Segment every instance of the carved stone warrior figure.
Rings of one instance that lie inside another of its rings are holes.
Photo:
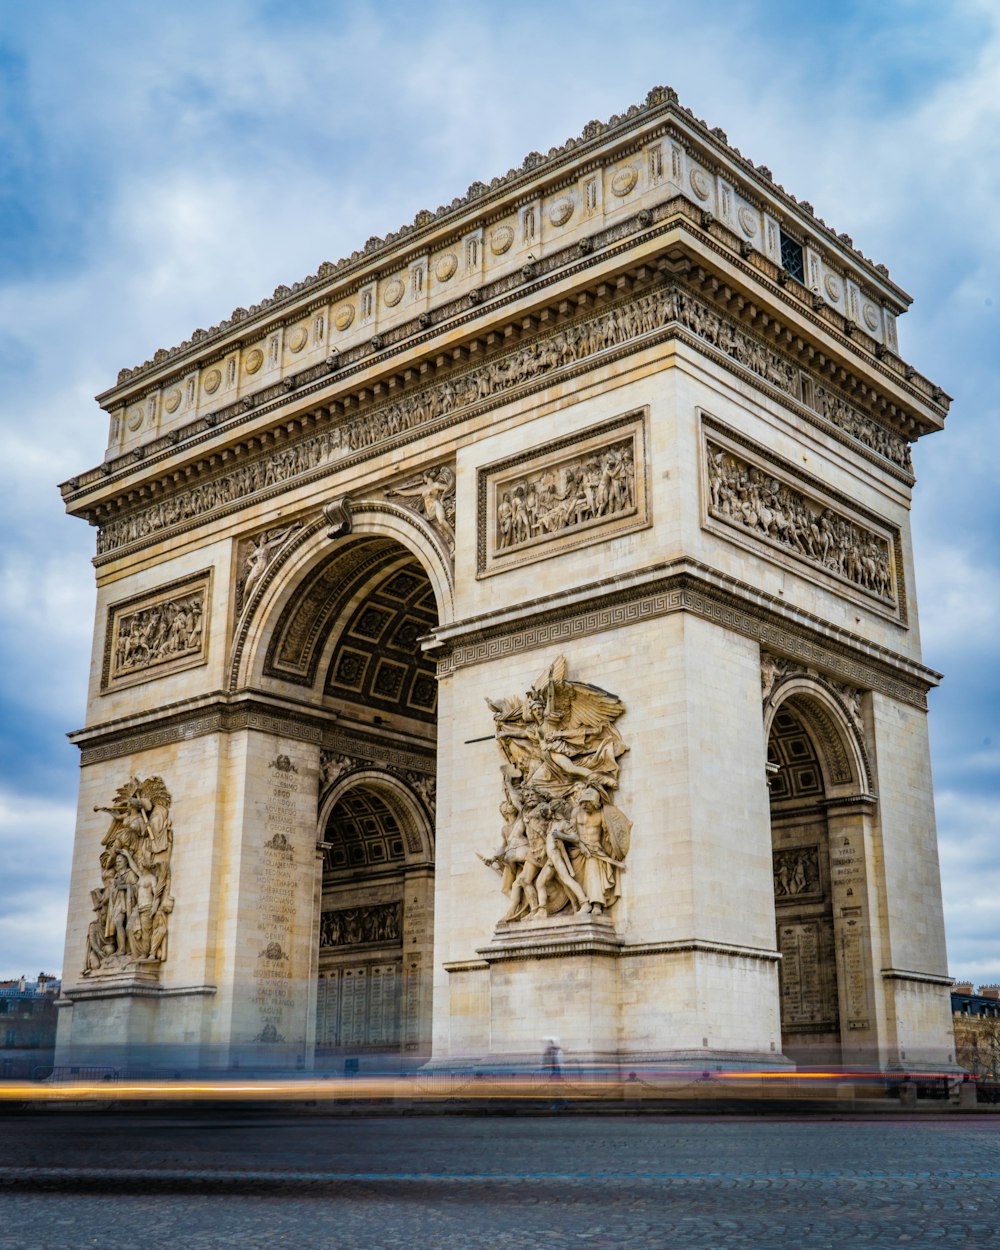
[[[591,685],[567,680],[567,661],[560,655],[523,697],[488,702],[494,717],[504,790],[502,844],[495,854],[479,857],[501,875],[503,890],[511,900],[503,922],[544,918],[570,908],[579,915],[597,915],[609,908],[620,895],[620,876],[629,847],[631,823],[610,799],[618,784],[619,758],[628,750],[613,723],[626,711],[618,697]]]
[[[140,963],[161,962],[166,958],[168,920],[174,901],[169,892],[173,831],[169,811],[172,799],[160,777],[132,778],[117,790],[112,806],[94,808],[112,815],[112,821],[102,841],[103,849],[100,858],[103,887],[90,891],[96,917],[89,925],[84,975],[92,976],[123,971]]]

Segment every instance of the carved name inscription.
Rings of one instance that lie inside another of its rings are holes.
[[[783,1029],[800,1032],[825,1031],[836,1028],[839,1015],[833,974],[834,964],[831,929],[828,921],[808,920],[791,923],[778,923],[778,948],[782,956],[779,973],[781,986],[781,1012]]]
[[[172,583],[153,594],[138,597],[109,607],[102,678],[102,688],[107,689],[149,680],[205,662],[209,605],[210,572],[206,571],[193,579]]]
[[[396,961],[337,969],[320,976],[317,999],[317,1046],[349,1049],[396,1046],[399,1041],[400,966]]]
[[[865,948],[868,941],[864,907],[866,873],[863,845],[850,835],[832,839],[830,848],[831,882],[834,904],[841,914],[838,926],[840,965],[848,1030],[861,1031],[870,1028],[870,1014],[865,965]]]
[[[889,604],[895,603],[892,566],[894,554],[887,538],[813,498],[752,461],[709,439],[706,444],[709,490],[708,515],[753,536],[850,583]]]
[[[290,950],[296,911],[296,871],[293,840],[297,817],[298,770],[287,755],[278,755],[268,766],[268,791],[263,811],[265,840],[259,851],[254,874],[254,884],[258,902],[257,925],[257,955],[254,972],[254,993],[252,999],[262,1027],[256,1038],[259,1042],[283,1042],[296,1012],[298,989],[291,970]]]
[[[107,521],[99,530],[97,548],[102,555],[312,471],[352,453],[375,446],[462,409],[510,394],[608,349],[636,343],[674,321],[762,379],[800,403],[801,370],[746,329],[672,283],[623,302],[595,316],[574,320],[552,335],[540,337],[488,362],[385,405],[366,407],[364,413],[319,434],[307,436],[159,502]],[[845,434],[909,472],[909,447],[905,440],[883,427],[825,387],[814,384],[816,411]]]

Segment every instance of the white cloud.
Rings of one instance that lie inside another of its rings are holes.
[[[936,799],[943,892],[951,974],[959,977],[990,982],[1000,982],[1000,861],[997,849],[1000,845],[1000,805],[995,798],[972,797],[962,792],[947,789],[938,791]]]
[[[6,787],[0,789],[0,856],[5,867],[0,887],[0,979],[22,975],[34,976],[38,971],[57,972],[61,966],[75,806],[19,794]]]
[[[0,502],[4,515],[0,635],[5,647],[8,718],[42,715],[69,728],[80,724],[93,612],[92,532],[64,514],[54,484],[102,458],[107,421],[90,398],[131,365],[295,280],[454,196],[581,130],[587,120],[623,110],[656,82],[672,83],[690,106],[841,230],[847,230],[918,299],[899,327],[905,354],[961,400],[944,433],[919,450],[915,534],[927,662],[960,675],[935,695],[935,708],[953,724],[966,707],[987,714],[966,653],[996,669],[1000,574],[988,529],[996,468],[1000,363],[988,342],[1000,313],[995,206],[1000,200],[1000,14],[987,1],[951,5],[946,19],[929,6],[891,5],[817,29],[820,13],[793,28],[776,20],[784,6],[720,4],[706,17],[681,4],[578,5],[572,17],[537,6],[342,6],[334,20],[299,20],[248,0],[195,6],[180,0],[171,6],[37,7],[10,24],[12,43],[26,58],[15,105],[24,111],[18,134],[0,133],[31,185],[23,197],[38,231],[18,248],[22,267],[1,280]],[[971,969],[996,942],[999,846],[987,803],[950,789],[938,795],[952,953]],[[40,951],[61,949],[65,884],[58,874],[33,887],[28,825],[6,826],[0,791],[0,839],[17,870],[0,884],[0,963],[32,933]],[[41,797],[9,800],[36,827],[59,828],[47,857],[66,872],[72,812]],[[943,46],[904,109],[883,88],[904,57],[928,60],[928,30]],[[982,784],[994,759],[986,749],[966,757],[967,773]]]

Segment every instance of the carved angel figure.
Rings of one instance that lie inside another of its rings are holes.
[[[302,529],[302,523],[298,522],[290,526],[267,530],[252,538],[244,559],[242,588],[239,598],[239,608],[247,603],[254,589],[270,566],[281,549],[293,535]]]
[[[397,497],[417,501],[410,505],[437,529],[449,544],[450,550],[454,551],[455,495],[456,478],[454,470],[447,465],[423,471],[420,476],[385,492],[388,498]]]
[[[479,858],[498,871],[511,902],[503,921],[546,917],[571,905],[579,915],[600,914],[620,895],[620,875],[629,846],[631,823],[610,800],[618,785],[619,760],[627,749],[614,723],[626,711],[623,703],[614,695],[587,683],[569,681],[566,658],[560,656],[543,672],[523,698],[488,700],[495,722],[504,791],[502,845],[495,854]]]
[[[93,809],[111,814],[112,820],[102,840],[101,856],[102,886],[90,892],[96,917],[89,927],[84,976],[123,971],[141,962],[162,962],[166,957],[168,920],[174,901],[169,892],[173,830],[170,816],[171,796],[160,776],[141,779],[134,775],[116,791],[112,805]]]

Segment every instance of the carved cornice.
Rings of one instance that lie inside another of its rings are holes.
[[[703,953],[713,955],[720,955],[730,958],[769,963],[779,963],[782,957],[779,951],[748,947],[693,938],[658,942],[630,944],[623,946],[620,953],[622,957],[641,957],[665,954]]]
[[[561,598],[532,600],[504,613],[457,622],[438,629],[434,635],[440,647],[438,673],[443,678],[460,668],[554,645],[683,611],[688,611],[752,639],[804,665],[815,667],[832,677],[926,710],[926,692],[939,681],[941,675],[899,654],[822,621],[748,585],[697,562],[680,560],[650,568],[629,577],[609,578],[588,584]]]
[[[277,441],[258,433],[250,441],[272,445],[264,451],[236,446],[211,457],[212,470],[197,484],[180,487],[150,484],[143,493],[162,496],[153,503],[136,507],[127,501],[117,515],[108,510],[98,539],[98,565],[271,498],[371,459],[421,436],[472,419],[491,410],[672,339],[681,339],[771,394],[813,424],[902,481],[912,483],[906,443],[900,435],[856,409],[828,387],[813,390],[832,397],[822,412],[802,402],[799,365],[746,325],[672,281],[651,285],[654,273],[646,267],[635,284],[638,290],[610,303],[599,313],[587,312],[590,294],[581,295],[585,312],[568,303],[553,332],[537,333],[512,348],[486,351],[482,363],[463,370],[450,369],[442,381],[403,392],[403,398],[376,403],[366,399],[358,416],[343,416],[356,401],[347,396],[338,402],[343,419],[333,422],[329,413],[301,414],[290,423],[296,432]]]
[[[175,360],[177,370],[190,369],[207,348],[219,352],[232,345],[232,337],[257,338],[284,313],[300,317],[319,301],[337,301],[386,269],[400,268],[427,249],[432,239],[442,242],[449,227],[461,235],[487,223],[503,202],[509,208],[528,192],[554,191],[571,167],[575,178],[585,172],[588,160],[596,166],[602,150],[612,148],[609,158],[616,161],[665,134],[699,159],[705,166],[726,177],[747,183],[750,200],[770,201],[785,209],[805,232],[822,240],[825,248],[846,258],[880,290],[901,311],[910,298],[890,280],[887,269],[868,260],[845,234],[836,235],[806,202],[800,202],[773,180],[769,169],[755,164],[729,143],[722,129],[710,127],[679,105],[675,91],[668,87],[654,87],[642,105],[635,105],[604,123],[591,121],[580,135],[543,154],[530,152],[519,167],[487,184],[475,181],[465,194],[433,212],[421,209],[412,222],[382,239],[373,237],[349,258],[321,264],[317,273],[291,285],[279,285],[270,297],[248,309],[236,308],[227,320],[207,330],[197,329],[189,340],[169,350],[161,349],[140,366],[120,371],[117,386],[98,397],[104,403],[152,375],[166,362]],[[468,220],[470,209],[478,210],[474,219]]]
[[[735,232],[718,220],[706,225],[704,211],[682,194],[643,210],[561,250],[554,250],[526,272],[507,273],[480,287],[475,302],[466,294],[330,356],[327,361],[266,384],[261,390],[204,415],[63,484],[63,494],[70,503],[86,497],[88,488],[133,479],[137,462],[143,462],[145,478],[151,466],[175,455],[178,442],[189,451],[216,437],[218,424],[232,430],[252,421],[259,427],[261,414],[277,415],[291,403],[300,409],[302,399],[327,388],[334,369],[340,379],[390,361],[400,351],[424,347],[433,350],[433,339],[446,328],[452,337],[457,329],[482,319],[484,308],[493,314],[554,282],[625,256],[640,241],[644,246],[669,230],[684,229],[697,243],[698,252],[709,250],[765,291],[751,298],[793,313],[834,338],[842,355],[856,358],[858,377],[851,379],[852,388],[866,394],[873,373],[924,405],[931,404],[941,420],[947,410],[947,397],[890,352],[872,355],[877,343],[856,327],[847,335],[843,317],[833,308],[814,309],[808,292],[796,283],[780,283],[783,270],[761,252],[752,252],[749,262],[742,257],[742,242]],[[930,428],[881,396],[873,395],[873,402],[884,409],[914,437]],[[835,374],[845,374],[844,367],[811,347],[806,353]],[[715,288],[721,287],[719,276],[699,267],[697,281]],[[734,298],[732,292],[724,288],[725,301]],[[755,317],[764,311],[751,304]]]
[[[433,746],[399,739],[395,734],[374,732],[364,727],[338,723],[337,713],[264,696],[229,695],[218,690],[205,696],[172,704],[144,713],[86,727],[67,735],[81,751],[81,765],[92,764],[215,733],[230,733],[251,729],[314,744],[326,750],[366,758],[394,769],[434,775],[435,759]]]
[[[209,984],[186,986],[166,986],[148,981],[117,982],[106,980],[80,983],[74,986],[63,986],[57,1006],[71,1006],[76,1002],[81,1002],[122,998],[150,998],[161,999],[183,997],[211,997],[217,994],[219,987]]]
[[[956,981],[948,975],[942,975],[889,968],[882,969],[880,975],[885,980],[890,980],[919,983],[939,987],[952,987]]]

